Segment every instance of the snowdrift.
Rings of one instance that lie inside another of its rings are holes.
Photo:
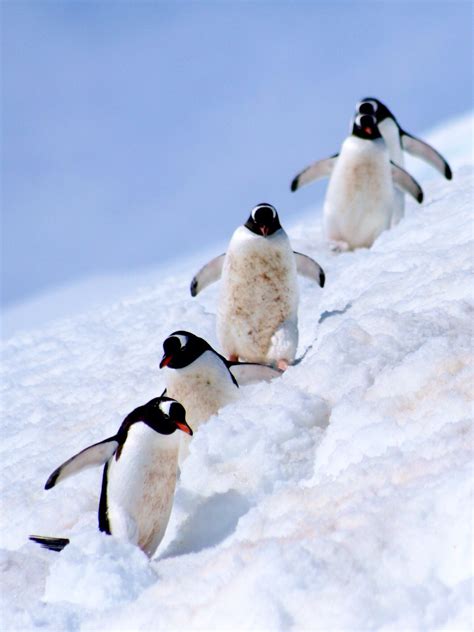
[[[427,201],[418,209],[409,200],[405,219],[393,230],[383,233],[371,249],[332,256],[323,243],[317,212],[306,213],[289,232],[295,249],[315,257],[325,268],[328,285],[322,290],[303,280],[301,286],[299,363],[277,381],[242,388],[240,401],[225,408],[193,437],[189,459],[183,465],[168,533],[151,564],[138,549],[97,532],[97,513],[101,469],[84,473],[45,493],[42,486],[53,469],[78,450],[113,433],[128,411],[163,391],[163,377],[158,368],[162,340],[175,329],[189,329],[217,346],[214,317],[217,286],[191,300],[187,285],[208,254],[156,275],[156,283],[109,307],[53,323],[39,330],[16,335],[5,343],[3,352],[2,531],[2,623],[5,630],[44,628],[52,630],[295,629],[470,629],[472,590],[472,235],[472,171],[469,139],[472,115],[444,126],[430,140],[453,163],[455,180],[446,183],[431,172],[422,182]],[[30,533],[69,537],[72,543],[59,556],[26,541]],[[292,219],[280,208],[283,226]]]

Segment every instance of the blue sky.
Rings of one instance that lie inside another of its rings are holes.
[[[472,5],[467,2],[228,2],[2,2],[3,85],[2,90],[2,304],[6,306],[51,288],[97,274],[127,272],[200,250],[204,245],[225,241],[257,202],[269,201],[278,207],[284,226],[301,209],[323,198],[325,183],[318,183],[291,195],[288,186],[294,174],[313,160],[336,152],[347,133],[354,105],[362,96],[377,96],[391,108],[408,131],[417,133],[472,107]]]

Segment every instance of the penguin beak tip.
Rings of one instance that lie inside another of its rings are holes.
[[[191,428],[186,424],[188,423],[176,422],[176,425],[178,429],[191,436],[193,436],[193,432]]]

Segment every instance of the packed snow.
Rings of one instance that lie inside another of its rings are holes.
[[[15,335],[5,342],[3,351],[2,532],[2,630],[172,630],[177,629],[466,630],[472,627],[472,257],[472,115],[441,126],[429,139],[452,164],[455,179],[449,183],[429,169],[421,180],[426,202],[420,207],[408,199],[406,215],[397,227],[380,235],[371,249],[331,255],[322,238],[320,216],[315,209],[300,216],[297,223],[274,201],[295,249],[314,257],[326,270],[327,283],[323,291],[310,281],[301,280],[299,362],[278,379],[241,388],[241,398],[210,419],[193,438],[189,457],[182,466],[174,507],[165,539],[151,562],[138,548],[97,532],[97,511],[102,468],[81,473],[47,492],[42,489],[49,474],[75,452],[115,433],[127,412],[162,392],[165,378],[158,368],[164,338],[175,329],[189,329],[216,346],[215,317],[218,284],[192,300],[188,284],[209,253],[181,261],[171,270],[158,271],[155,282],[108,306]],[[71,538],[71,544],[59,555],[27,541],[30,533]]]

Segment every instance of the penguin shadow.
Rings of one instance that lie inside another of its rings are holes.
[[[195,506],[186,519],[180,526],[176,536],[157,559],[164,559],[195,552],[215,546],[232,534],[236,527],[238,520],[250,510],[251,505],[245,497],[234,490],[230,490],[227,492],[214,495]]]
[[[350,302],[341,310],[324,311],[321,315],[318,321],[318,326],[326,320],[332,317],[344,314],[352,307],[352,303]],[[313,345],[309,345],[304,352],[300,357],[296,358],[292,365],[295,366],[301,363],[304,359],[308,353],[313,347]]]
[[[318,321],[318,325],[322,323],[326,320],[332,317],[346,313],[352,306],[352,302],[349,302],[344,308],[340,310],[324,311],[321,315]]]

